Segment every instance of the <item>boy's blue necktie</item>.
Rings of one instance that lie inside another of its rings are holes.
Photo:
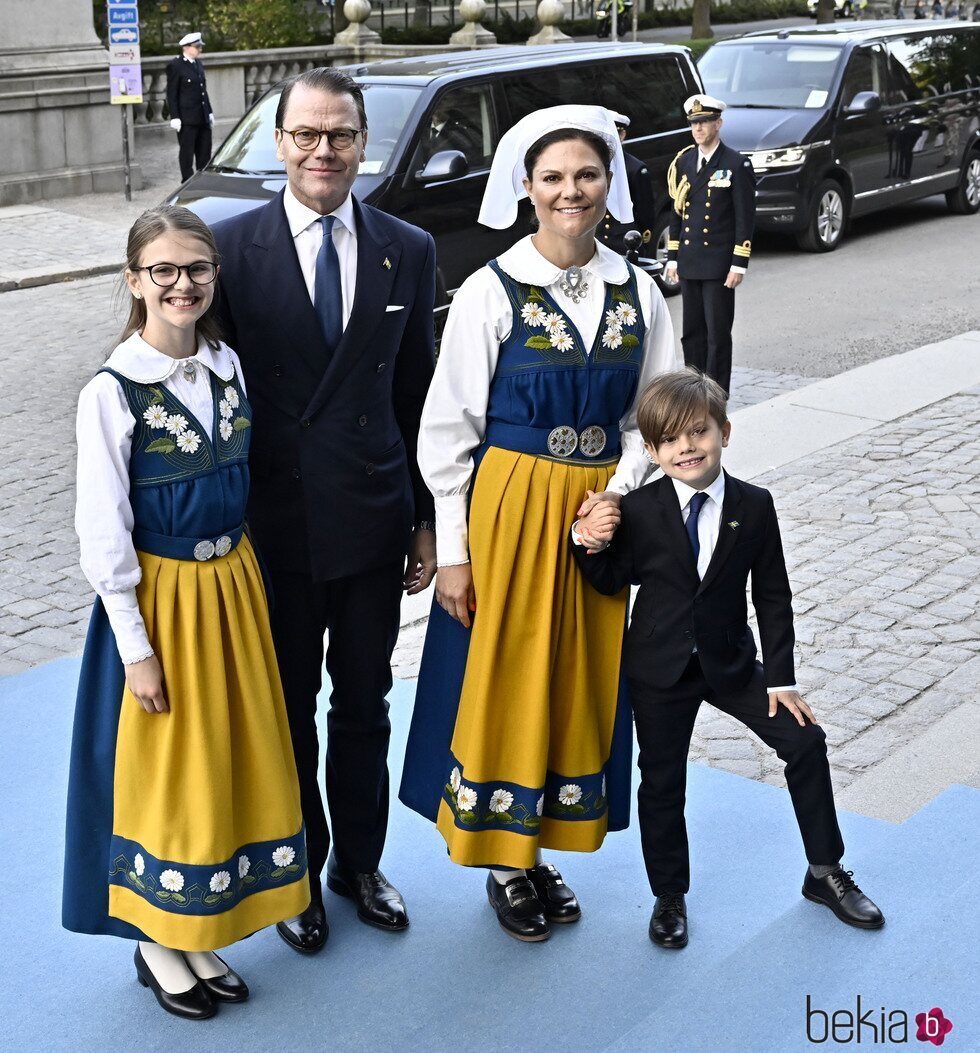
[[[332,232],[336,217],[331,215],[322,217],[319,221],[323,230],[323,237],[316,261],[314,284],[314,308],[319,318],[329,352],[333,352],[339,343],[343,332],[343,308],[339,258],[334,243]]]
[[[699,516],[703,506],[708,499],[708,495],[703,492],[696,492],[689,502],[689,514],[685,524],[685,528],[693,551],[696,564],[699,557],[700,547],[698,532],[698,524]]]

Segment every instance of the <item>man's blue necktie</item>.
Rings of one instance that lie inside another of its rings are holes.
[[[322,216],[320,221],[323,231],[323,237],[316,261],[314,284],[314,307],[321,324],[328,350],[332,353],[339,343],[343,332],[343,306],[339,259],[332,234],[336,216]]]
[[[693,551],[696,564],[699,558],[700,546],[698,534],[698,524],[699,516],[703,506],[708,499],[708,495],[703,492],[696,492],[689,502],[689,512],[685,527]]]

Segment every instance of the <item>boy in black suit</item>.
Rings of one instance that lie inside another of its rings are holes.
[[[691,368],[660,376],[642,395],[636,417],[648,451],[665,475],[623,497],[621,508],[605,501],[572,528],[572,551],[587,580],[602,593],[614,595],[634,581],[640,584],[624,649],[624,667],[629,680],[640,751],[641,782],[638,806],[644,860],[656,902],[648,934],[660,947],[682,948],[688,941],[685,895],[689,887],[689,854],[684,814],[687,754],[696,716],[703,699],[738,719],[775,750],[786,765],[785,773],[809,863],[802,890],[807,899],[827,905],[843,922],[867,929],[884,925],[882,913],[839,864],[844,848],[837,822],[824,734],[795,685],[791,595],[771,493],[723,473],[720,460],[730,435],[725,391],[714,381]],[[761,664],[747,617],[746,590],[749,576],[762,645]]]

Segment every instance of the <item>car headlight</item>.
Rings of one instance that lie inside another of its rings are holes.
[[[755,171],[760,172],[773,168],[793,166],[802,163],[809,151],[810,145],[751,152],[748,156]]]

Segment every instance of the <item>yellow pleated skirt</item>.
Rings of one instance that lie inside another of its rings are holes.
[[[109,915],[133,925],[157,943],[180,950],[206,950],[225,946],[261,928],[301,912],[310,900],[298,783],[285,707],[272,640],[265,592],[256,557],[246,536],[235,549],[225,557],[202,563],[139,553],[142,576],[137,592],[149,638],[162,667],[169,714],[146,714],[126,687],[119,716],[115,758]]]
[[[605,490],[616,464],[583,466],[492,447],[482,459],[474,484],[469,519],[469,542],[477,605],[451,745],[452,765],[438,808],[437,825],[455,862],[466,865],[533,866],[538,847],[589,852],[599,848],[608,829],[608,803],[606,782],[619,700],[621,650],[628,594],[604,597],[585,583],[568,548],[568,533],[587,490]]]

